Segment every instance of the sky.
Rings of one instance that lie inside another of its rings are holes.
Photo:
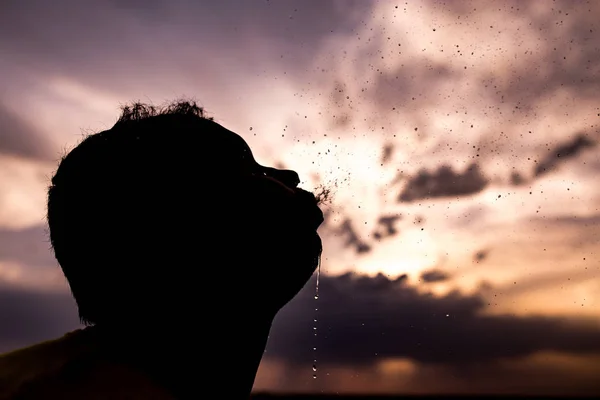
[[[6,351],[60,335],[79,326],[75,305],[49,245],[45,222],[45,192],[60,157],[86,135],[112,127],[122,105],[135,100],[159,105],[180,98],[194,98],[216,121],[245,138],[260,163],[296,169],[306,190],[327,187],[333,196],[324,207],[326,220],[319,231],[324,243],[318,300],[315,277],[276,318],[254,388],[258,391],[366,393],[451,393],[600,394],[600,187],[595,179],[600,171],[600,3],[589,1],[443,1],[273,0],[204,2],[187,0],[62,1],[7,0],[0,7],[0,351]]]

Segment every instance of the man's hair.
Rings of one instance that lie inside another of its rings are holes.
[[[148,299],[174,295],[169,290],[169,283],[182,275],[172,270],[177,258],[172,249],[198,245],[178,238],[169,239],[173,232],[200,220],[208,224],[210,219],[187,219],[198,207],[202,196],[199,186],[220,174],[210,167],[220,155],[218,149],[224,143],[215,143],[223,128],[205,115],[205,110],[194,102],[181,101],[159,108],[139,102],[122,107],[122,114],[111,129],[88,136],[62,158],[49,186],[47,202],[47,216],[51,245],[67,280],[77,304],[81,321],[89,325],[121,318],[134,317],[139,309],[155,306],[160,303],[148,305]],[[165,289],[164,293],[144,292],[156,289],[158,281]],[[163,265],[162,271],[157,270],[157,265]]]

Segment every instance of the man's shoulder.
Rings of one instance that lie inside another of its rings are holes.
[[[51,340],[13,351],[0,356],[0,399],[11,398],[36,383],[60,374],[67,365],[75,358],[85,358],[85,347],[87,336],[84,330],[77,330],[57,339]]]
[[[122,398],[137,398],[160,399],[168,398],[165,394],[140,374],[124,366],[112,363],[103,358],[91,329],[87,328],[68,333],[62,337],[8,353],[0,356],[0,400],[17,399],[96,399],[117,397]]]

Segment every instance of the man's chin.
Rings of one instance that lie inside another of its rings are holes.
[[[318,265],[319,259],[322,253],[322,241],[320,236],[316,230],[312,231],[310,243],[307,250],[311,255],[311,257],[315,260],[315,264],[312,266],[315,270]]]

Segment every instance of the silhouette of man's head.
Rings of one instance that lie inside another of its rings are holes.
[[[256,162],[249,147],[241,137],[206,117],[203,109],[191,102],[178,102],[160,110],[142,103],[124,107],[122,115],[111,129],[88,136],[61,160],[48,191],[48,220],[51,244],[77,303],[81,320],[87,324],[149,323],[199,318],[222,318],[224,313],[260,310],[271,317],[300,290],[316,269],[322,244],[315,230],[322,221],[322,215],[312,194],[298,188],[299,178],[296,172],[265,167]]]

